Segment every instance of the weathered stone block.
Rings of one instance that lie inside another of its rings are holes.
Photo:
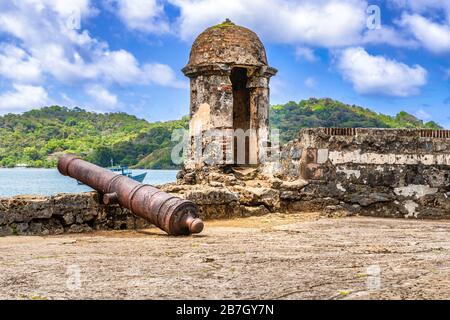
[[[280,200],[289,201],[296,201],[300,200],[304,198],[305,194],[300,191],[281,191],[280,194]]]
[[[214,182],[219,182],[224,184],[227,186],[232,186],[237,185],[240,183],[236,177],[232,174],[222,174],[213,172],[209,174],[209,181]]]
[[[66,226],[70,225],[74,223],[75,223],[75,214],[72,212],[66,212],[62,217],[63,224]]]
[[[356,203],[362,206],[363,207],[367,207],[373,204],[381,202],[389,202],[393,200],[393,199],[392,195],[388,194],[372,192],[370,193],[366,193],[358,194],[351,196],[351,200],[350,198],[351,203]]]
[[[7,225],[5,226],[0,226],[0,237],[9,236],[14,234],[14,231],[12,227]]]
[[[392,201],[387,202],[378,202],[366,207],[362,206],[359,212],[360,215],[365,216],[383,217],[390,218],[404,218],[408,213],[404,207],[401,203],[396,203]]]
[[[57,220],[52,219],[47,221],[39,222],[30,222],[28,228],[24,234],[29,235],[56,235],[64,233],[64,229],[61,223]]]
[[[266,188],[247,187],[238,189],[239,191],[239,202],[244,205],[249,206],[255,206],[264,205],[272,210],[274,210],[280,207],[280,191],[278,190]]]
[[[49,199],[41,197],[28,197],[22,196],[20,197],[15,197],[10,199],[9,204],[7,216],[9,223],[16,222],[28,222],[34,219],[49,219],[52,215],[52,207]]]
[[[79,233],[88,232],[92,231],[92,228],[87,225],[83,224],[84,225],[73,224],[68,228],[67,233]]]
[[[5,198],[0,198],[0,212],[6,212],[8,210],[9,204],[9,200]]]
[[[29,227],[28,223],[17,223],[15,226],[15,230],[18,236],[19,235],[26,235],[27,233],[28,227]]]
[[[94,201],[95,193],[82,193],[80,194],[62,194],[54,196],[53,199],[54,204],[53,207],[53,215],[63,215],[69,212],[76,213],[81,212],[86,209],[90,208],[94,209],[99,205]]]
[[[280,186],[280,189],[283,190],[293,190],[295,191],[303,189],[303,188],[309,184],[310,183],[306,180],[302,179],[296,179],[298,180],[290,181],[283,181]]]
[[[241,215],[241,211],[238,202],[232,202],[227,204],[209,205],[202,205],[199,207],[200,211],[200,217],[203,219],[228,219],[242,216]]]
[[[213,205],[226,204],[239,201],[239,199],[237,194],[227,190],[227,189],[203,188],[199,190],[193,190],[186,193],[185,198],[199,205]]]
[[[263,205],[256,207],[240,206],[242,218],[243,217],[260,216],[265,215],[270,213],[270,210],[268,209]]]

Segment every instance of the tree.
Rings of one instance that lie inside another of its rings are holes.
[[[92,154],[91,159],[92,162],[100,166],[106,167],[111,165],[111,158],[114,162],[114,156],[112,151],[109,147],[101,146],[94,150]]]

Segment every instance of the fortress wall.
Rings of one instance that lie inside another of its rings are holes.
[[[275,175],[287,180],[304,179],[310,184],[294,197],[284,197],[285,206],[291,209],[314,206],[342,208],[362,214],[391,217],[450,218],[450,142],[450,131],[443,130],[375,129],[330,129],[321,128],[301,130],[298,139],[287,144],[281,151],[281,162],[274,169]]]
[[[283,212],[320,211],[326,214],[354,214],[383,217],[431,219],[450,219],[450,131],[361,129],[304,129],[299,134],[299,138],[281,147],[281,161],[265,164],[263,176],[256,168],[246,171],[232,170],[226,173],[220,168],[209,168],[198,173],[181,172],[179,183],[160,186],[162,190],[192,201],[198,204],[202,219],[228,218],[261,215],[271,212]],[[63,194],[47,197],[25,196],[9,198],[0,198],[0,235],[40,235],[81,232],[95,230],[143,229],[150,225],[143,220],[135,217],[127,210],[116,205],[106,206],[99,203],[97,192],[78,194]],[[195,179],[190,176],[196,174]]]
[[[0,198],[0,236],[19,235],[51,235],[67,233],[79,233],[97,230],[131,230],[148,228],[152,225],[146,221],[131,214],[129,210],[124,209],[117,205],[107,206],[99,203],[98,193],[94,192],[75,194],[61,194],[53,196],[20,196],[8,198]],[[256,207],[248,207],[240,205],[236,194],[222,188],[217,189],[194,186],[185,189],[181,186],[173,185],[161,186],[166,191],[191,200],[198,204],[201,218],[205,220],[212,219],[229,218],[264,214],[268,212],[266,208]]]
[[[98,195],[95,191],[90,193],[72,194],[62,194],[54,196],[43,197],[37,196],[21,196],[9,198],[0,198],[0,236],[15,235],[42,235],[85,232],[95,230],[114,230],[137,229],[146,227],[150,225],[142,219],[134,217],[129,211],[118,206],[105,206],[98,203]]]

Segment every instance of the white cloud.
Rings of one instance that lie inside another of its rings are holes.
[[[367,30],[364,34],[362,39],[361,44],[387,44],[393,47],[404,48],[417,48],[419,45],[416,40],[407,38],[398,31],[393,28],[385,25],[380,29]]]
[[[296,50],[296,55],[297,59],[302,60],[304,60],[310,62],[314,62],[318,60],[318,59],[315,55],[314,50],[310,49],[312,48],[304,47],[297,47]]]
[[[169,32],[170,28],[167,18],[164,11],[164,5],[156,0],[107,0],[107,4],[109,4],[111,10],[115,12],[122,21],[129,29],[160,34]]]
[[[143,67],[143,71],[145,74],[147,80],[156,84],[164,86],[169,86],[177,88],[188,88],[189,86],[188,81],[183,81],[177,80],[176,75],[172,68],[168,66],[163,64],[159,64],[155,63],[156,64],[147,64]]]
[[[404,14],[402,20],[403,26],[412,32],[416,40],[406,40],[392,27],[385,26],[380,30],[367,30],[367,1],[353,0],[146,0],[126,1],[122,0],[104,0],[128,29],[151,33],[177,32],[182,39],[191,40],[207,27],[221,22],[228,17],[236,23],[253,29],[265,39],[278,43],[287,43],[295,45],[297,58],[312,62],[318,59],[312,48],[324,47],[329,48],[386,43],[396,47],[408,46],[412,47],[419,43],[434,52],[448,52],[450,44],[448,39],[450,26],[432,21],[416,14]],[[0,44],[0,77],[10,80],[16,84],[25,84],[44,85],[44,81],[52,79],[65,83],[101,83],[102,88],[100,98],[106,104],[118,103],[117,97],[106,89],[118,84],[122,86],[151,84],[179,88],[188,88],[187,81],[178,79],[176,72],[169,66],[161,63],[139,61],[132,53],[120,49],[112,50],[107,43],[92,36],[87,30],[70,28],[69,20],[79,13],[83,20],[97,14],[92,1],[86,0],[61,1],[57,0],[0,1],[0,34],[4,34],[13,39],[14,45]],[[342,52],[339,63],[340,70],[360,93],[382,93],[395,96],[406,96],[416,93],[426,82],[426,71],[420,66],[409,66],[383,57],[371,56],[362,48],[351,48]],[[418,0],[423,7],[408,5],[405,10],[421,12],[428,10],[444,10],[442,5],[450,1]],[[181,15],[171,24],[164,8],[168,1]],[[345,59],[356,59],[355,65],[346,64]],[[313,78],[304,85],[314,85]],[[5,94],[18,93],[19,89]]]
[[[44,43],[55,42],[67,45],[73,44],[86,45],[95,41],[90,37],[86,31],[82,32],[71,28],[70,20],[74,17],[81,18],[90,16],[96,11],[90,7],[88,0],[79,0],[68,2],[64,2],[57,0],[23,0],[10,3],[6,2],[0,2],[0,31],[8,33],[28,44],[38,45]]]
[[[361,41],[361,34],[366,28],[367,17],[366,12],[368,2],[357,0],[268,0],[264,1],[256,0],[168,0],[174,5],[180,8],[180,16],[178,20],[178,31],[183,39],[192,39],[207,27],[222,22],[226,16],[238,24],[246,26],[256,31],[262,36],[275,42],[290,43],[302,43],[317,46],[333,47],[349,45]]]
[[[405,14],[401,18],[400,25],[408,28],[417,40],[427,49],[434,53],[440,54],[450,52],[450,25],[436,23],[420,15],[414,14],[415,15]]]
[[[44,88],[39,86],[35,86],[18,84],[13,84],[14,91],[9,91],[4,93],[0,95],[0,113],[18,113],[38,107],[41,107],[49,102],[48,94]]]
[[[314,89],[316,87],[317,83],[316,79],[312,77],[309,77],[305,79],[304,83],[306,87],[310,89]]]
[[[432,116],[427,112],[422,109],[418,110],[415,114],[416,117],[422,120],[428,121],[432,119]]]
[[[91,5],[89,0],[73,0],[69,1],[53,0],[20,0],[30,6],[34,6],[38,11],[43,10],[47,7],[51,8],[52,11],[56,12],[59,16],[66,17],[70,17],[75,13],[79,14],[83,16],[88,16],[96,13],[96,11]]]
[[[41,70],[39,61],[31,56],[23,50],[15,46],[6,44],[2,45],[0,43],[0,75],[15,82],[28,83],[36,83],[41,81]]]
[[[37,78],[37,65],[41,73],[50,75],[60,82],[69,83],[88,80],[98,82],[116,83],[122,85],[147,85],[151,83],[175,87],[180,87],[175,73],[169,66],[165,66],[166,78],[174,81],[162,81],[156,80],[164,76],[159,68],[153,68],[161,65],[156,63],[150,64],[142,64],[129,52],[125,50],[110,50],[108,44],[91,37],[87,30],[70,28],[66,21],[72,17],[73,11],[78,12],[83,18],[95,14],[96,10],[92,8],[88,0],[80,0],[72,1],[67,6],[58,0],[24,0],[8,4],[0,2],[0,31],[16,38],[19,50],[26,51],[29,56],[23,56],[22,63],[27,62],[29,66],[33,65],[35,70],[34,78]],[[4,77],[11,77],[10,72],[2,72]],[[149,70],[155,70],[155,74],[149,74]],[[8,59],[9,64],[15,62]]]
[[[111,93],[105,88],[100,85],[96,84],[86,88],[86,92],[89,96],[93,98],[97,105],[102,108],[106,108],[109,109],[114,107],[118,104],[118,100],[117,96]]]
[[[255,0],[167,0],[173,5],[179,8],[180,14],[174,27],[182,39],[191,40],[206,28],[221,22],[227,17],[236,23],[254,30],[266,40],[277,43],[297,44],[300,49],[299,56],[307,59],[311,57],[308,47],[320,47],[331,48],[370,44],[386,44],[397,47],[417,47],[416,41],[405,38],[403,34],[396,29],[384,24],[381,29],[369,30],[368,23],[372,22],[368,7],[368,1],[362,0]]]
[[[418,94],[421,87],[425,85],[427,81],[427,72],[423,67],[416,65],[411,67],[403,63],[380,56],[373,56],[360,47],[344,49],[338,56],[338,67],[344,78],[352,83],[354,88],[358,93],[367,94],[381,94],[391,96],[405,97]]]
[[[97,72],[101,74],[105,79],[109,81],[114,82],[121,84],[138,83],[140,82],[145,83],[144,78],[146,77],[140,67],[138,62],[134,56],[130,53],[124,50],[118,50],[120,51],[107,52],[99,59],[97,67]]]

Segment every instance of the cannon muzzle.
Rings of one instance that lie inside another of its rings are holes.
[[[170,235],[183,235],[196,234],[202,232],[204,225],[198,214],[198,208],[194,203],[166,193],[159,190],[149,185],[145,185],[125,176],[116,173],[80,159],[72,155],[65,155],[59,158],[58,165],[58,169],[61,174],[71,177],[87,185],[96,190],[102,195],[103,203],[107,205],[118,204],[128,209],[135,215],[145,219]]]

